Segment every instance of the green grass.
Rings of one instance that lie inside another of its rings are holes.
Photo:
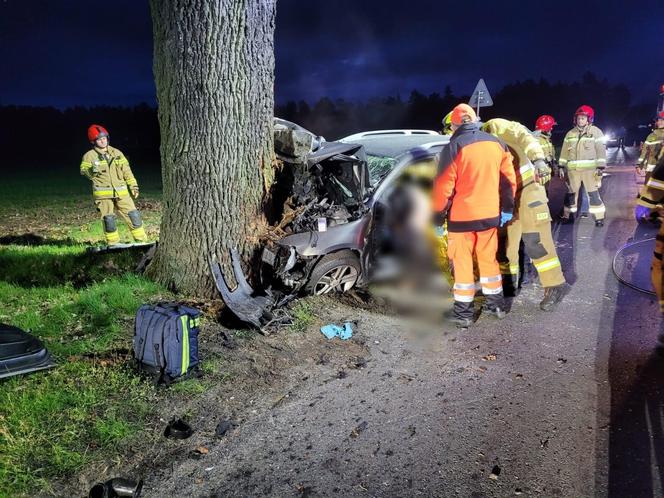
[[[104,239],[102,225],[92,199],[90,182],[79,175],[76,167],[66,169],[58,168],[47,171],[38,171],[22,170],[0,183],[0,236],[31,234],[37,234],[49,241],[60,241],[66,238],[79,243],[99,243]],[[161,193],[161,181],[157,172],[144,173],[138,170],[133,172],[137,175],[141,189],[141,195],[137,201],[137,206],[141,212],[148,237],[156,240],[161,219],[160,207]],[[131,236],[124,222],[120,219],[118,225],[122,242],[131,242]]]
[[[133,316],[141,303],[174,298],[166,290],[132,271],[141,255],[130,251],[104,255],[89,255],[85,250],[90,243],[100,243],[103,233],[91,199],[89,185],[73,171],[70,176],[24,174],[0,183],[0,263],[0,321],[26,329],[44,341],[59,365],[54,369],[0,381],[0,497],[53,494],[52,481],[71,478],[92,462],[119,455],[144,428],[155,405],[164,395],[150,383],[140,378],[127,366],[133,331]],[[155,237],[160,217],[158,189],[151,190],[149,182],[144,184],[142,199],[148,199],[143,214],[149,232]],[[128,232],[121,223],[121,228],[128,242]],[[189,387],[192,392],[201,388]]]
[[[291,331],[298,333],[305,332],[316,320],[313,306],[307,299],[296,302],[292,309],[290,310],[293,318],[293,322],[290,327]]]

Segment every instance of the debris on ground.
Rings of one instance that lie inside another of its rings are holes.
[[[277,324],[285,324],[292,321],[291,317],[280,309],[296,296],[292,294],[282,295],[282,293],[273,291],[269,288],[260,293],[254,290],[249,284],[241,266],[239,252],[235,249],[231,249],[231,261],[233,272],[237,287],[231,292],[215,254],[211,255],[210,266],[216,286],[224,302],[233,313],[241,320],[257,327],[263,334],[268,335],[268,327]],[[278,309],[282,313],[275,313]]]
[[[321,333],[328,339],[332,339],[338,337],[343,340],[347,340],[351,338],[353,334],[352,324],[346,321],[342,327],[335,324],[329,324],[324,326],[320,328]]]
[[[494,465],[494,466],[489,476],[489,479],[493,480],[497,480],[501,472],[501,468],[497,465]]]
[[[234,423],[230,420],[222,420],[222,421],[218,423],[215,429],[215,432],[216,436],[221,437],[225,436],[227,432],[233,428],[234,427]]]
[[[0,323],[0,378],[3,378],[52,368],[56,366],[51,356],[41,341],[17,327]]]
[[[351,431],[350,437],[352,438],[356,438],[368,427],[368,423],[365,421],[363,421],[356,427]]]
[[[164,432],[164,436],[168,438],[181,439],[185,439],[190,437],[194,432],[192,427],[188,423],[181,419],[173,419],[168,423],[166,428]]]
[[[89,498],[101,498],[128,497],[139,498],[140,496],[143,484],[142,480],[135,481],[130,479],[120,478],[114,478],[102,483],[98,483],[92,487],[89,493]]]
[[[189,454],[190,458],[198,460],[209,453],[209,449],[203,446],[200,446],[196,448],[192,450],[191,450]]]

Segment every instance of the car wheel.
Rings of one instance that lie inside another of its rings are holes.
[[[317,263],[312,272],[309,280],[306,286],[306,290],[311,294],[316,295],[326,294],[332,292],[344,292],[350,290],[359,280],[361,270],[359,258],[352,251],[340,251],[325,256]]]

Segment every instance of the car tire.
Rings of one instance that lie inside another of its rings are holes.
[[[351,251],[346,250],[329,254],[321,258],[312,271],[309,279],[305,287],[306,292],[313,295],[320,295],[335,292],[344,292],[349,290],[357,284],[361,274],[361,268],[360,261],[357,255]]]

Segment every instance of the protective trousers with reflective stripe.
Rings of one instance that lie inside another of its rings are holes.
[[[605,217],[605,206],[599,193],[598,186],[599,181],[596,175],[596,170],[575,170],[568,171],[568,193],[566,196],[564,206],[564,216],[568,217],[572,213],[576,213],[577,209],[577,197],[582,184],[584,185],[589,197],[589,212],[594,215],[596,220],[603,220]]]
[[[498,258],[506,287],[518,285],[519,263],[519,248],[523,239],[526,254],[532,259],[534,265],[537,270],[543,287],[550,287],[562,284],[565,280],[557,254],[551,231],[551,220],[545,188],[538,184],[532,184],[522,190],[517,201],[517,208],[513,221],[506,227],[500,230],[500,243]]]
[[[457,317],[473,319],[474,311],[473,302],[476,289],[473,265],[475,256],[480,276],[480,281],[487,305],[493,309],[497,306],[504,307],[499,265],[496,257],[498,246],[498,237],[496,227],[487,230],[476,232],[448,232],[448,256],[452,264],[455,284],[454,289],[454,312]]]
[[[137,217],[128,213],[138,212],[131,197],[119,197],[121,198],[103,199],[95,200],[95,205],[101,216],[107,243],[110,245],[118,243],[120,238],[116,227],[112,230],[108,230],[109,227],[104,222],[104,217],[109,216],[114,216],[116,209],[130,229],[133,239],[140,242],[148,240],[141,220],[140,224],[132,222],[132,217]]]
[[[657,235],[655,245],[651,268],[651,274],[652,284],[657,296],[660,307],[660,311],[664,316],[664,287],[663,264],[662,254],[664,254],[664,224],[662,224]]]

